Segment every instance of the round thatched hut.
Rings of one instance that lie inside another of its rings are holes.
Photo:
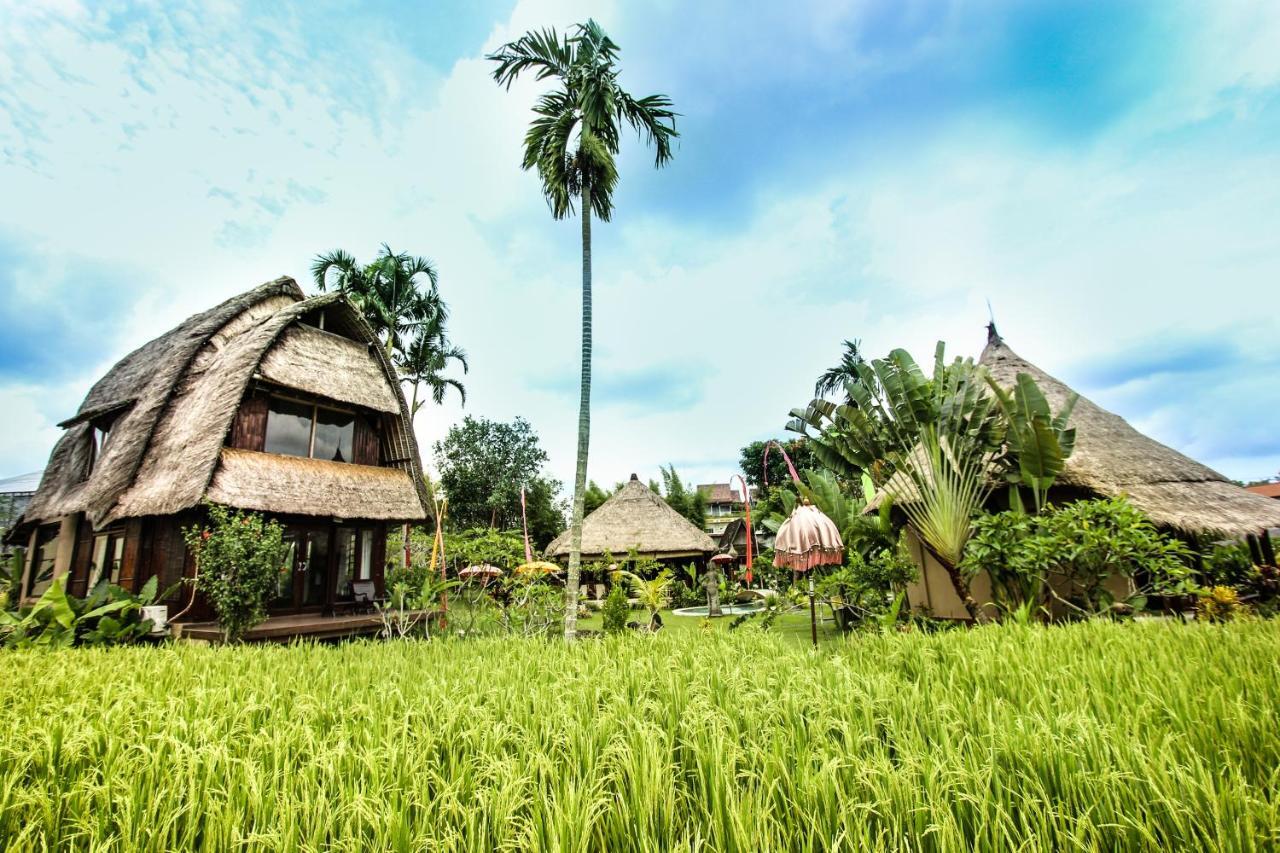
[[[600,559],[606,552],[622,558],[633,548],[642,557],[660,560],[677,560],[682,558],[697,561],[705,560],[715,549],[715,544],[707,534],[684,518],[633,474],[628,483],[584,519],[582,534],[582,555],[584,560]],[[565,531],[548,545],[545,555],[550,559],[567,558],[569,554],[569,531]]]
[[[1144,435],[1119,416],[1080,395],[1068,423],[1077,430],[1074,450],[1049,495],[1056,502],[1123,495],[1143,512],[1159,527],[1186,536],[1242,537],[1280,526],[1280,503],[1246,490],[1208,467]],[[1076,391],[1012,351],[992,325],[979,362],[999,384],[1012,389],[1020,372],[1032,376],[1054,411],[1059,411]],[[935,616],[969,618],[945,572],[913,536],[909,538],[916,561],[923,569],[920,580],[907,591],[912,607],[927,607]],[[989,580],[980,574],[973,582],[973,595],[978,601],[989,600]]]

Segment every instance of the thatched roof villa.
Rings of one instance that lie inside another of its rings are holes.
[[[1080,395],[1069,421],[1076,430],[1076,445],[1049,497],[1056,501],[1124,495],[1160,527],[1183,535],[1241,537],[1280,525],[1280,504],[1240,487],[1212,469],[1143,434],[1119,416]],[[1019,372],[1031,375],[1056,413],[1075,391],[1013,351],[992,326],[979,362],[1001,386],[1012,387]],[[925,567],[921,580],[908,591],[912,606],[926,606],[938,616],[967,616],[942,567],[916,544],[916,561]],[[973,596],[978,602],[989,600],[989,584],[981,575],[974,583]]]
[[[643,557],[661,560],[686,558],[697,561],[705,560],[715,549],[715,544],[709,536],[674,510],[633,473],[629,482],[584,519],[582,533],[582,555],[584,560],[600,559],[607,552],[616,557],[624,557],[632,547]],[[548,545],[545,554],[548,559],[567,558],[569,553],[569,531],[565,531]]]
[[[387,523],[424,520],[426,501],[416,441],[395,371],[363,317],[336,293],[307,298],[292,279],[280,277],[192,317],[120,360],[90,391],[54,449],[36,494],[12,536],[30,547],[21,590],[26,597],[38,596],[56,576],[68,575],[68,591],[80,596],[102,576],[133,590],[157,575],[163,589],[194,570],[180,530],[197,518],[202,500],[266,513],[284,523],[293,556],[292,572],[283,577],[274,612],[327,612],[352,595],[352,583],[373,583],[380,594]]]

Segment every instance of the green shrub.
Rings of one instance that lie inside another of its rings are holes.
[[[602,620],[604,632],[612,634],[625,631],[630,614],[630,607],[624,582],[619,579],[613,582],[602,608]]]
[[[194,525],[183,530],[184,539],[196,559],[198,570],[197,588],[205,595],[216,614],[227,642],[237,642],[246,631],[266,619],[268,605],[276,593],[281,573],[288,571],[282,528],[277,522],[265,520],[259,513],[236,510],[214,504],[206,504],[208,525]]]
[[[815,585],[817,593],[831,608],[839,628],[843,631],[849,630],[854,624],[887,611],[907,585],[916,579],[919,569],[903,552],[900,547],[882,549],[865,558],[856,551],[849,552],[845,564],[818,579]]]
[[[1039,515],[1028,515],[1013,510],[977,518],[959,569],[971,579],[984,569],[992,578],[994,602],[1005,614],[1045,609],[1052,600],[1077,617],[1108,613],[1117,603],[1133,609],[1143,609],[1149,595],[1182,596],[1197,590],[1190,565],[1192,554],[1184,544],[1157,531],[1145,515],[1122,497],[1107,499],[1084,500],[1049,508]],[[1128,593],[1119,599],[1104,586],[1114,575],[1127,579]]]

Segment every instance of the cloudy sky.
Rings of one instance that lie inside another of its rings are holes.
[[[435,259],[453,315],[452,335],[471,355],[467,405],[424,409],[416,423],[424,449],[464,414],[529,419],[542,437],[557,476],[571,482],[575,434],[580,260],[577,223],[552,221],[533,175],[519,170],[520,142],[537,84],[498,89],[483,54],[527,29],[597,18],[623,48],[623,84],[635,94],[668,93],[682,114],[675,162],[659,172],[636,141],[624,151],[616,220],[596,230],[596,380],[590,475],[605,484],[670,463],[696,482],[726,479],[744,442],[779,434],[789,408],[807,402],[815,375],[838,358],[842,338],[859,338],[872,356],[903,345],[924,358],[942,338],[954,354],[978,354],[989,303],[1010,346],[1155,437],[1239,479],[1273,475],[1280,462],[1280,3],[1261,3],[737,2],[507,2],[95,3],[0,1],[0,477],[38,469],[91,382],[122,355],[195,311],[283,273],[305,283],[313,255],[339,246],[369,260],[381,243]]]

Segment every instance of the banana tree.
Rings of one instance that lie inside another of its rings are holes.
[[[986,379],[1007,421],[1006,439],[1009,449],[1016,461],[1016,469],[1010,469],[1006,475],[1015,490],[1023,485],[1032,492],[1036,513],[1040,514],[1046,505],[1048,490],[1063,470],[1074,449],[1076,431],[1067,424],[1079,396],[1073,393],[1056,415],[1052,413],[1048,401],[1032,377],[1026,373],[1018,373],[1012,393],[998,384],[988,375]]]

